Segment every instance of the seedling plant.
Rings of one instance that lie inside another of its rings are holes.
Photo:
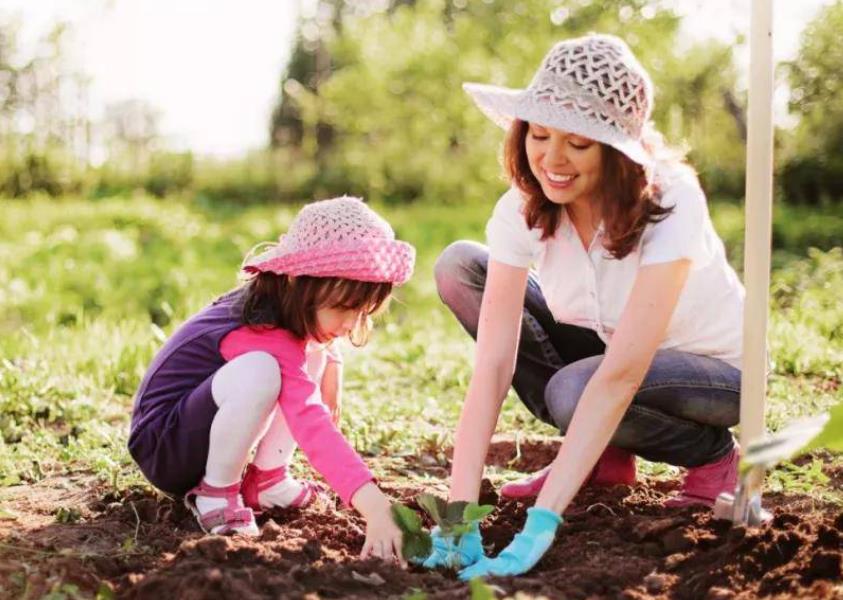
[[[480,505],[476,503],[462,501],[448,502],[434,494],[425,493],[416,496],[416,502],[439,528],[442,538],[453,538],[455,548],[463,535],[471,532],[474,526],[494,510],[493,505]],[[431,534],[422,524],[422,520],[416,511],[400,503],[394,503],[391,508],[394,521],[403,532],[402,554],[407,561],[422,561],[430,555],[432,548]],[[447,564],[455,564],[451,556]]]

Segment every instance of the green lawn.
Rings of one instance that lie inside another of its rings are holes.
[[[257,241],[272,239],[285,228],[297,207],[208,205],[174,198],[159,200],[138,196],[128,199],[3,201],[0,228],[0,488],[72,470],[92,471],[120,491],[142,482],[125,449],[132,395],[151,356],[174,327],[214,296],[236,284],[237,267],[245,252]],[[368,347],[347,354],[344,430],[357,448],[366,453],[440,452],[448,445],[469,375],[473,345],[438,301],[431,274],[436,255],[446,244],[461,237],[482,240],[484,224],[491,207],[477,204],[457,207],[406,206],[380,208],[402,237],[417,245],[419,262],[412,283],[398,292],[389,314],[382,319]],[[791,208],[776,211],[770,340],[774,368],[769,385],[768,424],[774,430],[795,417],[819,412],[843,398],[843,250],[843,209],[810,212]],[[732,261],[741,259],[742,210],[733,204],[715,203],[711,209]],[[516,401],[507,401],[500,430],[548,433],[552,430],[536,422]],[[780,476],[786,482],[799,478],[788,471]]]

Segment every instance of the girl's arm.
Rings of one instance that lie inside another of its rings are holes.
[[[333,421],[334,425],[338,426],[341,415],[342,401],[342,377],[343,371],[342,362],[333,361],[329,358],[326,364],[320,385],[320,389],[322,400],[329,410]]]
[[[536,501],[536,506],[560,513],[564,511],[592,469],[614,433],[646,374],[657,350],[663,340],[673,312],[687,278],[691,263],[687,258],[670,262],[645,266],[640,268],[628,300],[601,364],[585,388],[548,477]]]
[[[372,473],[334,424],[306,369],[306,357],[302,343],[283,330],[242,327],[226,335],[219,350],[227,361],[247,351],[262,350],[275,356],[281,370],[282,384],[278,402],[291,433],[312,466],[319,471],[344,502],[353,506],[363,515],[367,523],[366,541],[361,555],[365,557],[372,555],[386,559],[396,557],[403,563],[401,555],[401,532],[392,520],[389,499],[376,485]]]
[[[406,563],[402,555],[402,533],[393,520],[391,512],[391,501],[378,487],[374,482],[369,482],[357,490],[354,494],[351,501],[353,506],[362,514],[366,521],[366,537],[360,557],[364,559],[373,556],[386,559],[396,557],[403,567]]]
[[[374,479],[372,473],[332,421],[331,417],[306,369],[306,358],[303,343],[284,330],[252,328],[244,326],[228,334],[221,343],[220,350],[225,359],[229,360],[243,353],[258,350],[266,351],[275,357],[280,367],[282,383],[278,402],[291,434],[312,466],[321,474],[346,504],[351,504],[351,498],[358,489]]]
[[[485,287],[479,317],[474,368],[457,427],[451,479],[450,496],[452,501],[477,501],[488,447],[496,425],[502,403],[511,384],[515,366],[528,273],[528,269],[512,266],[490,259]]]

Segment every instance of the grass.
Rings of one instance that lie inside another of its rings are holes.
[[[239,261],[255,242],[271,239],[286,228],[297,207],[209,205],[172,198],[161,200],[138,196],[127,199],[2,201],[3,217],[0,227],[0,488],[78,469],[95,473],[118,493],[143,482],[125,448],[132,395],[156,349],[175,327],[214,296],[234,286]],[[343,430],[363,454],[428,454],[439,458],[450,440],[470,374],[473,345],[437,299],[432,277],[434,257],[451,241],[462,238],[483,239],[483,228],[491,207],[477,204],[460,207],[409,206],[380,208],[402,238],[411,241],[419,251],[414,281],[400,289],[389,313],[382,319],[368,347],[348,352]],[[843,296],[843,208],[827,209],[822,213],[787,207],[776,212],[774,268],[771,298],[770,345],[773,368],[769,384],[768,425],[775,430],[796,417],[820,412],[843,398],[843,307],[838,300]],[[712,213],[732,261],[741,260],[742,212],[732,203],[714,203]],[[537,422],[512,395],[505,406],[500,431],[550,434],[552,429]],[[785,468],[776,482],[804,481]]]

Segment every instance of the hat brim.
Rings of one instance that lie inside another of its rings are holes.
[[[646,167],[651,165],[653,158],[639,140],[624,135],[612,127],[598,123],[578,113],[544,103],[536,103],[527,90],[477,83],[465,82],[462,86],[483,114],[503,129],[508,129],[515,119],[533,123],[583,136],[611,146],[627,156],[635,162]]]
[[[415,259],[415,250],[413,246],[405,242],[397,240],[380,239],[378,240],[362,240],[356,243],[324,244],[303,251],[285,252],[279,245],[247,261],[243,266],[243,271],[252,274],[266,272],[296,276],[304,275],[316,277],[335,277],[360,281],[390,283],[400,286],[408,281],[412,275]]]

